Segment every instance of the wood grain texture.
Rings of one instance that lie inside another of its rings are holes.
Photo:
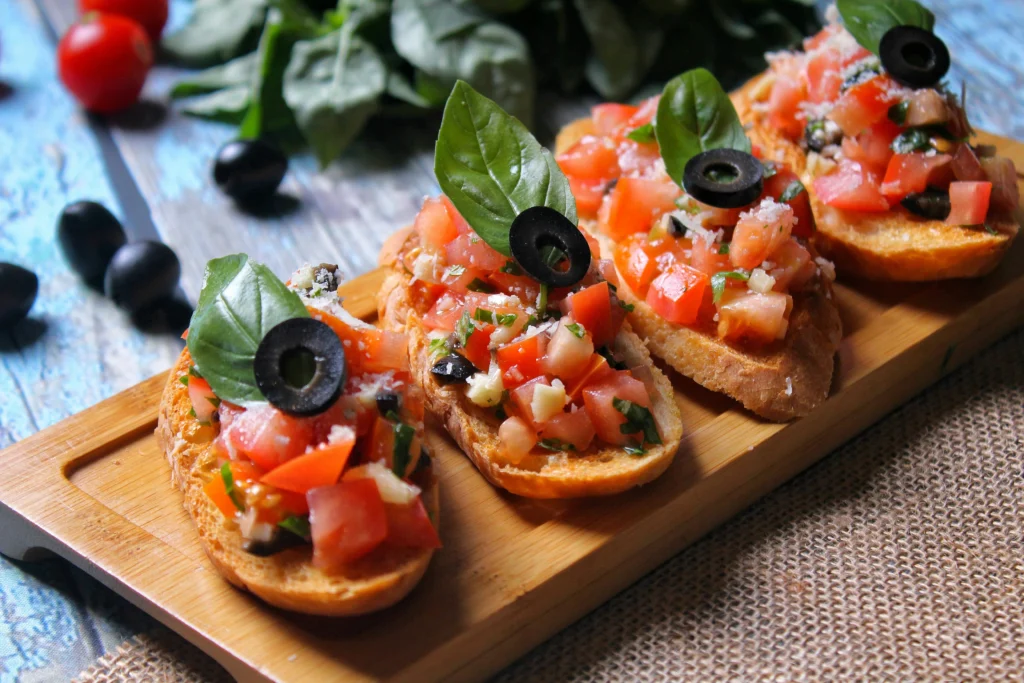
[[[777,486],[1024,321],[1024,244],[1018,243],[1003,266],[985,280],[898,287],[836,288],[847,328],[831,398],[809,417],[783,426],[764,422],[674,376],[686,432],[678,458],[664,476],[646,487],[609,500],[539,501],[509,496],[490,487],[445,436],[432,427],[427,442],[437,460],[442,490],[442,536],[445,543],[420,587],[396,608],[365,618],[335,621],[291,615],[269,608],[226,584],[206,561],[151,432],[164,377],[158,376],[3,452],[8,474],[0,483],[0,551],[18,557],[40,547],[70,559],[205,650],[241,681],[321,679],[419,681],[469,681],[482,679],[597,605],[760,496]],[[348,305],[356,314],[372,316],[379,272],[345,285]],[[1004,142],[1001,150],[1024,163],[1024,145]]]

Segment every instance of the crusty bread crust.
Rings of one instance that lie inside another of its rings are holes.
[[[813,243],[820,253],[833,261],[841,274],[875,280],[894,281],[926,281],[984,276],[997,266],[1017,235],[1019,224],[1011,218],[992,222],[995,235],[979,228],[948,225],[942,221],[919,219],[901,212],[869,213],[840,210],[823,204],[814,194],[813,181],[823,170],[809,167],[806,154],[800,147],[766,124],[754,104],[766,98],[771,75],[763,74],[752,79],[732,95],[739,116],[746,125],[752,141],[763,149],[767,158],[786,163],[800,176],[808,192],[817,227]]]
[[[440,419],[455,441],[490,482],[515,494],[535,498],[567,498],[615,494],[652,481],[667,469],[677,452],[682,435],[681,419],[670,382],[651,362],[650,355],[637,336],[626,325],[616,340],[614,348],[631,367],[649,366],[653,378],[652,409],[663,443],[649,448],[644,456],[629,455],[617,447],[593,448],[582,454],[568,454],[550,458],[535,468],[503,464],[499,457],[498,421],[487,412],[471,403],[457,387],[440,385],[429,371],[432,365],[428,339],[409,296],[410,276],[395,264],[392,257],[382,255],[383,264],[394,266],[383,286],[378,300],[381,324],[386,329],[407,333],[410,340],[410,361],[414,380],[424,389],[427,409]],[[392,254],[412,248],[418,243],[418,237],[409,230],[395,240],[405,240],[405,249],[391,250]]]
[[[173,482],[184,494],[184,505],[195,523],[203,548],[218,571],[235,586],[251,592],[272,605],[297,612],[330,616],[343,616],[369,613],[393,605],[412,590],[426,571],[433,551],[382,546],[366,557],[346,567],[342,574],[327,574],[311,565],[312,551],[309,546],[291,549],[269,557],[258,557],[242,550],[242,537],[235,522],[226,518],[204,493],[203,488],[217,472],[217,461],[210,444],[211,428],[202,426],[189,414],[191,407],[187,389],[178,379],[188,371],[192,360],[186,348],[169,375],[160,406],[156,436],[170,464]],[[423,500],[434,521],[438,520],[438,499],[436,478],[430,476],[431,485],[423,491]]]
[[[786,338],[781,343],[761,349],[749,349],[730,344],[718,337],[715,328],[699,329],[672,324],[660,317],[624,283],[619,285],[619,296],[635,306],[628,318],[633,328],[656,356],[661,358],[677,371],[711,390],[725,394],[739,401],[748,409],[766,419],[784,421],[808,414],[828,397],[834,369],[834,357],[842,336],[842,326],[830,281],[821,280],[816,290],[794,294],[794,305]],[[579,119],[562,128],[556,140],[556,153],[561,153],[593,130],[590,119]],[[599,240],[604,258],[612,258],[613,243],[597,230],[596,222],[584,220],[580,225]]]

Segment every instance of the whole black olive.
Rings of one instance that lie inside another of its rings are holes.
[[[431,369],[431,373],[439,383],[444,384],[464,383],[478,371],[471,361],[459,354],[452,354],[443,358],[433,365]]]
[[[905,25],[892,27],[883,36],[879,45],[879,53],[883,66],[890,76],[900,83],[913,88],[922,88],[934,86],[945,76],[950,67],[950,54],[944,42],[930,31],[914,26]]]
[[[238,140],[227,143],[217,153],[213,171],[213,176],[217,185],[223,192],[239,202],[248,202],[267,199],[275,194],[288,169],[288,159],[280,149],[263,140]]]
[[[104,292],[116,305],[130,313],[134,314],[157,302],[171,297],[177,287],[181,273],[180,262],[171,248],[160,242],[144,241],[123,246],[115,254],[107,268],[104,280]]]
[[[7,263],[0,263],[0,329],[9,328],[27,316],[37,297],[39,284],[38,277],[32,272],[18,265]]]
[[[128,242],[122,225],[114,215],[102,205],[93,201],[79,201],[68,205],[64,208],[58,220],[58,240],[65,258],[73,270],[86,282],[95,286],[102,286],[104,275],[113,255]]]
[[[901,200],[901,205],[915,215],[934,220],[946,220],[951,210],[951,205],[949,193],[939,190],[927,190],[919,193],[911,193]]]
[[[579,228],[557,210],[542,206],[527,208],[515,218],[510,228],[509,239],[511,254],[520,267],[529,275],[543,284],[555,287],[570,287],[582,280],[589,270],[592,256],[589,244]],[[557,250],[570,264],[565,270],[554,268],[557,263],[547,257],[551,249]]]
[[[684,170],[684,187],[687,193],[700,202],[717,208],[737,208],[749,205],[760,196],[763,188],[763,178],[764,168],[761,162],[751,154],[733,149],[713,149],[698,154],[690,159]]]
[[[400,409],[400,398],[398,394],[393,392],[381,392],[376,395],[376,405],[381,416],[386,416],[390,413],[398,413]]]
[[[289,549],[307,544],[308,542],[299,536],[295,534],[278,529],[275,529],[274,533],[269,541],[261,541],[249,539],[244,540],[242,547],[244,551],[253,555],[261,557],[265,557],[274,555]]]
[[[347,365],[343,346],[337,334],[326,323],[310,318],[293,318],[280,323],[267,332],[257,349],[254,360],[254,373],[257,386],[268,401],[283,412],[300,416],[310,416],[323,413],[336,402],[344,386],[347,373]]]

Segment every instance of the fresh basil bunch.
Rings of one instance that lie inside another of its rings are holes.
[[[794,44],[818,27],[813,0],[509,0],[338,0],[336,5],[329,0],[196,0],[188,24],[164,40],[164,51],[181,64],[208,68],[176,84],[171,97],[189,98],[182,108],[186,114],[239,125],[242,137],[272,137],[288,145],[307,144],[324,165],[340,154],[373,116],[420,115],[442,108],[456,81],[463,80],[529,126],[538,85],[572,94],[586,84],[607,100],[626,100],[646,83],[662,81],[697,65],[714,70],[728,87],[764,68],[763,52]]]

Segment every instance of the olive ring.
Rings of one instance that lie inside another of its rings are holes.
[[[515,218],[511,226],[509,236],[511,255],[522,269],[540,283],[554,287],[571,287],[584,278],[589,270],[592,256],[589,243],[578,227],[557,210],[542,206],[527,208]],[[559,250],[570,263],[566,270],[557,269],[550,263],[546,251],[552,248]]]
[[[701,203],[718,208],[739,208],[749,205],[761,195],[763,188],[763,178],[764,168],[761,162],[751,154],[736,149],[711,149],[696,155],[689,160],[684,170],[684,188],[688,194]]]
[[[283,412],[298,416],[310,416],[323,413],[337,401],[346,381],[347,365],[343,346],[339,337],[326,323],[310,318],[293,318],[280,323],[267,332],[257,349],[254,360],[254,376],[259,390],[270,403]]]
[[[932,32],[915,26],[901,25],[889,29],[883,36],[879,44],[879,53],[882,64],[888,74],[901,84],[914,88],[921,88],[934,86],[945,76],[950,67],[950,55],[945,43]]]

